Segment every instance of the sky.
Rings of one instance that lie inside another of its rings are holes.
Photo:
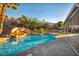
[[[53,23],[57,23],[59,21],[65,21],[66,18],[69,12],[73,5],[74,4],[68,3],[22,3],[24,4],[21,3],[18,8],[17,10],[13,10],[12,8],[8,8],[6,11],[6,15],[15,17],[16,18],[21,17],[23,15],[31,17],[35,17],[42,21],[44,19],[46,21]]]

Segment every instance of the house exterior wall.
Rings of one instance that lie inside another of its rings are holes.
[[[71,18],[68,18],[68,19],[67,18],[65,24],[64,24],[64,30],[65,32],[71,32],[73,29],[76,29],[74,31],[77,31],[78,32],[78,29],[79,29],[79,7],[74,10],[73,12],[74,13],[73,16],[72,16],[72,13],[71,16],[70,16]],[[76,10],[77,10],[77,11]],[[75,11],[76,11],[76,12]],[[75,13],[74,12],[75,12]],[[71,16],[72,16],[72,17]]]

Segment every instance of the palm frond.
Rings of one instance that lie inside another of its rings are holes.
[[[9,6],[7,7],[10,7],[16,10],[19,5],[19,3],[11,3],[7,5]]]

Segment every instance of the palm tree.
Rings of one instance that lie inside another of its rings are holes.
[[[36,27],[37,27],[40,25],[40,21],[36,18],[34,17],[32,20],[32,26],[34,27],[34,31],[36,31]]]
[[[20,19],[23,24],[25,28],[28,28],[29,24],[29,20],[30,22],[29,17],[22,15],[22,17]]]
[[[0,35],[2,33],[3,29],[3,24],[5,16],[5,12],[7,8],[11,8],[16,10],[19,5],[20,4],[14,3],[5,3],[1,4],[2,6],[2,10],[0,20]]]

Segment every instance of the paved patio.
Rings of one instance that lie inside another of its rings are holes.
[[[34,50],[32,52],[33,55],[38,56],[76,56],[76,54],[73,50],[69,45],[66,40],[60,39],[59,39],[55,40],[55,41],[50,43],[48,46],[43,45],[41,46],[36,47],[38,48],[34,48]]]
[[[70,40],[69,41],[75,49],[77,52],[79,56],[79,36],[74,36],[69,38]]]
[[[67,41],[66,38],[57,39],[54,41],[47,43],[39,45],[33,48],[28,50],[29,51],[25,51],[20,54],[17,55],[26,55],[30,56],[28,55],[39,56],[77,56],[77,55],[72,48],[68,43],[69,42],[73,45],[77,52],[79,53],[79,38],[78,40],[79,36],[75,36],[68,38],[71,40]]]

